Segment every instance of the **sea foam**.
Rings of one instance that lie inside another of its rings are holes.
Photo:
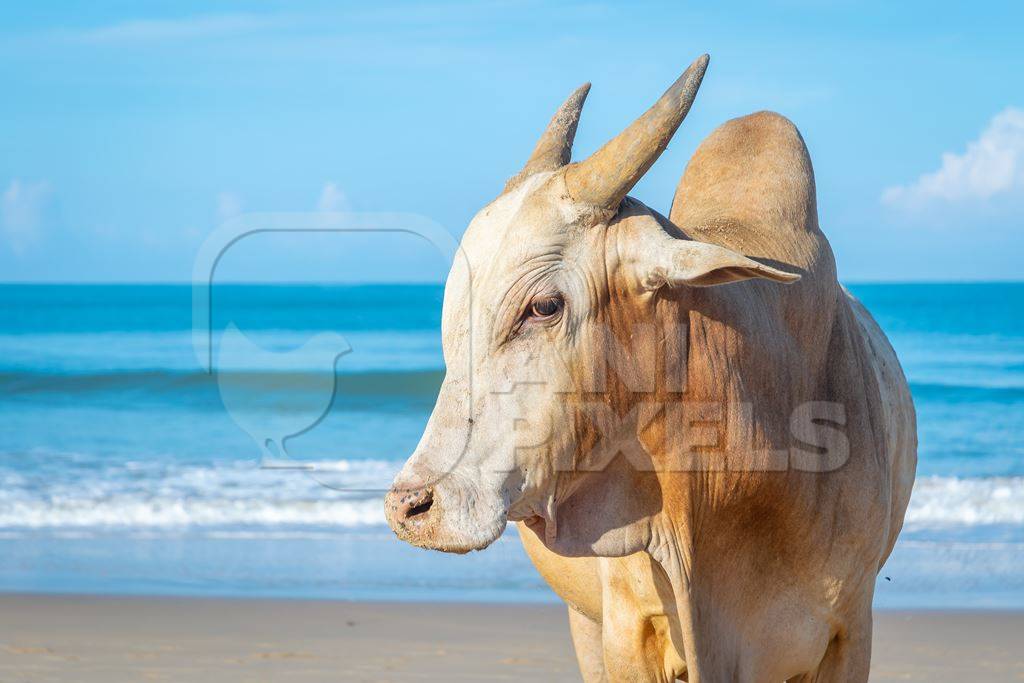
[[[402,462],[377,460],[339,460],[308,463],[312,470],[266,469],[251,461],[233,461],[215,465],[185,465],[146,461],[120,463],[70,477],[38,477],[8,472],[0,478],[0,529],[113,527],[147,529],[195,527],[257,527],[269,530],[301,526],[341,529],[366,528],[383,525],[383,494]],[[963,478],[930,476],[918,478],[906,517],[906,528],[994,525],[1024,525],[1024,477]]]

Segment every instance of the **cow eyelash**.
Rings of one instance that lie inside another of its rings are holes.
[[[565,299],[559,292],[535,297],[529,302],[511,329],[505,341],[512,341],[528,330],[531,326],[548,324],[560,318],[565,306]]]
[[[529,321],[542,322],[554,319],[561,314],[565,304],[564,299],[561,294],[550,294],[548,295],[540,296],[533,299],[528,306],[524,314],[524,321]]]

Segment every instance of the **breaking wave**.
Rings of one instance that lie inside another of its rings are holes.
[[[917,479],[906,518],[906,524],[910,526],[1024,524],[1024,477],[964,478],[930,476]]]
[[[233,461],[220,464],[185,465],[171,462],[148,461],[74,467],[66,454],[58,472],[0,470],[0,530],[119,528],[125,529],[252,528],[266,532],[300,527],[343,530],[383,526],[383,494],[402,463],[398,461],[370,460],[344,460],[313,463],[313,471],[262,469],[251,461]],[[1024,525],[1024,477],[962,478],[931,476],[918,479],[906,518],[907,529],[1001,525]]]
[[[27,529],[108,527],[149,529],[195,527],[259,527],[270,528],[300,526],[338,528],[354,528],[384,525],[382,495],[401,463],[365,461],[312,462],[312,470],[262,469],[249,460],[216,465],[186,466],[147,461],[100,468],[78,477],[48,477],[46,472],[20,473],[0,470],[0,529]]]

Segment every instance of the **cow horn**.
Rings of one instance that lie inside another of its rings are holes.
[[[567,168],[565,178],[567,189],[575,200],[615,211],[626,195],[653,164],[668,145],[671,138],[689,111],[709,62],[709,56],[705,54],[698,58],[652,107],[626,129],[586,159]]]
[[[570,162],[573,142],[584,103],[591,87],[591,83],[585,83],[574,91],[560,107],[552,118],[522,170],[506,184],[506,191],[518,184],[524,177],[540,172],[557,170]]]

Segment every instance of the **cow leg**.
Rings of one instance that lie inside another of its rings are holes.
[[[603,620],[601,628],[603,644],[604,668],[608,680],[613,682],[646,683],[666,683],[673,680],[684,671],[684,663],[675,653],[672,643],[670,622],[668,616],[646,613],[645,607],[629,589],[628,583],[617,580],[606,575],[603,604]]]
[[[648,620],[635,618],[630,622],[618,621],[614,627],[607,620],[603,625],[603,644],[604,664],[607,680],[616,683],[667,683],[676,680],[676,674],[670,670],[662,640],[654,625]]]
[[[821,662],[814,673],[789,679],[793,683],[855,683],[868,681],[870,664],[870,633],[866,637],[860,636],[837,636],[831,641]]]
[[[870,665],[872,640],[872,618],[869,595],[868,604],[850,623],[843,633],[837,634],[829,644],[822,660],[814,674],[797,679],[802,683],[862,683],[868,681]]]
[[[582,677],[585,683],[605,683],[607,679],[604,668],[601,624],[569,606],[568,610],[571,636]]]
[[[771,633],[772,625],[763,630],[744,622],[743,615],[737,614],[710,600],[703,591],[681,588],[676,591],[677,612],[680,616],[680,626],[685,646],[686,679],[692,683],[755,683],[759,681],[781,681],[785,674],[777,675],[771,644],[749,637],[749,633]]]

